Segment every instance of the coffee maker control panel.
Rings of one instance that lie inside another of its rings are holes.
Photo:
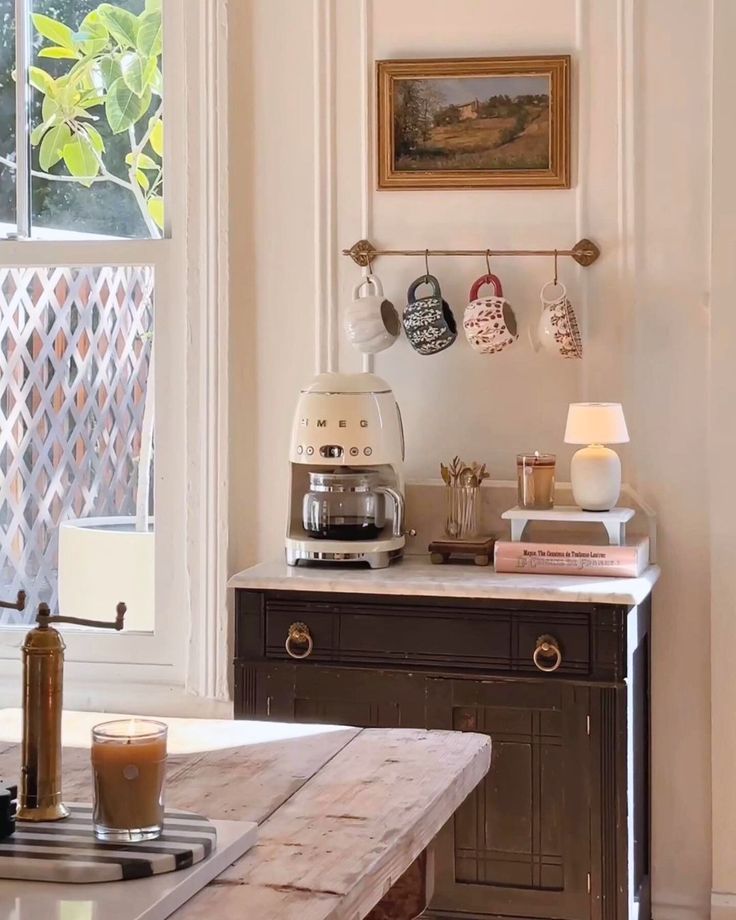
[[[353,446],[345,448],[339,445],[324,445],[315,450],[314,446],[310,445],[298,444],[296,448],[297,457],[301,459],[322,459],[337,462],[345,461],[350,462],[362,457],[367,458],[372,458],[374,453],[373,448],[369,445],[363,447]]]
[[[350,393],[330,392],[304,392],[301,396],[292,433],[290,459],[292,463],[310,465],[352,465],[356,464],[391,465],[396,468],[403,463],[403,432],[399,411],[392,393],[387,391]]]

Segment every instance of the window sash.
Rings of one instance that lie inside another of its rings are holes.
[[[16,232],[9,235],[8,240],[28,241],[32,239],[32,204],[33,182],[32,172],[31,115],[32,87],[30,81],[30,69],[32,64],[31,17],[33,0],[14,0],[15,21],[16,75],[15,89],[16,159],[15,181],[16,197]],[[185,83],[173,81],[186,79],[186,68],[170,58],[178,58],[177,50],[183,54],[184,33],[182,25],[186,10],[184,0],[162,0],[163,23],[166,47],[172,46],[172,55],[164,55],[162,60],[167,119],[176,107],[166,96],[166,86],[183,87]],[[166,180],[172,159],[168,152],[173,133],[164,118],[164,138],[163,174]],[[163,195],[165,200],[163,237],[168,237],[174,220],[169,210],[171,196],[167,195],[167,184],[164,180]],[[9,257],[3,254],[4,240],[0,237],[0,264]],[[159,242],[145,239],[136,242]],[[186,111],[182,109],[180,113],[183,117]],[[85,264],[100,264],[95,261]],[[14,261],[12,265],[23,265]],[[207,4],[211,0],[202,0]],[[175,31],[178,35],[172,38]]]
[[[30,134],[30,101],[31,97],[30,72],[31,53],[30,30],[30,0],[15,0],[16,74],[16,213],[17,234],[19,238],[30,238],[31,232],[31,157]]]
[[[107,265],[152,265],[156,275],[154,333],[158,341],[155,388],[157,469],[155,490],[156,514],[156,587],[154,632],[144,634],[65,630],[67,663],[85,665],[81,673],[95,681],[112,673],[107,668],[114,663],[116,678],[151,681],[169,685],[186,683],[189,594],[187,583],[187,458],[181,446],[187,430],[187,372],[186,305],[188,256],[185,233],[169,234],[170,228],[185,228],[188,203],[186,196],[167,194],[168,189],[186,188],[188,136],[186,87],[201,75],[187,65],[186,42],[189,30],[198,27],[187,0],[163,0],[163,13],[166,50],[163,57],[164,86],[178,88],[166,98],[165,136],[163,166],[167,180],[164,187],[166,221],[165,238],[158,240],[39,240],[30,238],[30,134],[28,120],[29,0],[16,0],[16,12],[26,13],[23,46],[28,48],[23,62],[23,48],[18,48],[18,76],[25,68],[25,92],[17,88],[18,118],[26,117],[18,137],[26,138],[27,158],[21,175],[21,153],[18,160],[17,187],[29,185],[25,211],[18,210],[19,232],[17,239],[0,239],[0,267]],[[0,629],[0,691],[2,687],[3,666],[14,663],[28,627],[7,626]],[[193,118],[191,140],[197,137],[199,127]],[[203,6],[217,7],[220,0],[203,0]],[[174,158],[171,154],[173,145],[182,153]],[[21,227],[20,216],[28,223]]]

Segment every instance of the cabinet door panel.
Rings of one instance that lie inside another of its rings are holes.
[[[421,728],[424,724],[424,678],[417,675],[323,666],[290,664],[257,665],[259,693],[266,711],[258,714],[277,720],[291,722],[337,724],[361,727],[399,728]]]
[[[477,682],[433,679],[428,681],[428,727],[484,732],[493,737],[492,767],[486,779],[467,799],[441,833],[438,846],[436,892],[431,907],[438,912],[458,910],[480,915],[582,919],[591,916],[587,877],[590,870],[590,792],[587,724],[589,690],[550,681],[533,683],[497,681]]]

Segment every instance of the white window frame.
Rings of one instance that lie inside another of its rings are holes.
[[[0,240],[0,267],[104,265],[153,265],[156,273],[155,332],[158,344],[155,388],[156,422],[156,608],[154,633],[111,634],[66,629],[66,707],[175,715],[225,715],[230,713],[227,593],[227,344],[228,339],[227,38],[227,0],[163,0],[164,22],[165,140],[164,163],[167,232],[163,240]],[[0,707],[20,703],[20,647],[28,628],[0,628]]]

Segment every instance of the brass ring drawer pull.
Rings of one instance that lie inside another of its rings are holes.
[[[295,659],[305,659],[312,653],[314,645],[308,626],[301,622],[296,622],[290,625],[285,645],[285,649],[289,656]],[[307,646],[301,651],[293,650],[292,645],[301,646]]]
[[[558,642],[553,636],[544,634],[537,639],[536,646],[533,656],[533,661],[536,667],[541,671],[550,673],[555,671],[561,666],[563,658]]]

